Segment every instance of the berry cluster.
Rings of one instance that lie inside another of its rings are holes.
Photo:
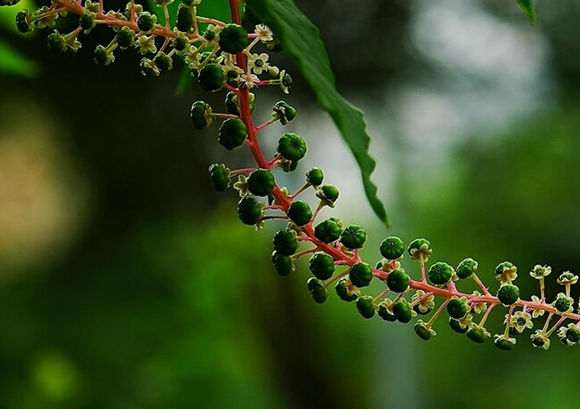
[[[268,52],[280,50],[279,42],[267,26],[259,23],[250,34],[242,25],[239,0],[229,0],[233,23],[228,24],[214,19],[198,16],[196,7],[201,0],[183,0],[179,6],[175,28],[170,26],[167,5],[172,0],[157,0],[165,15],[166,25],[158,25],[156,17],[131,0],[122,11],[105,11],[102,2],[94,3],[89,0],[53,0],[51,5],[32,12],[24,11],[17,15],[17,27],[24,33],[36,28],[54,27],[59,16],[69,13],[78,14],[78,27],[64,35],[55,30],[48,37],[48,46],[55,51],[76,51],[81,45],[77,37],[82,33],[88,34],[98,23],[111,27],[116,33],[109,44],[95,48],[94,58],[97,63],[107,65],[114,62],[116,49],[136,48],[144,57],[140,63],[143,75],[157,75],[172,68],[175,57],[187,65],[203,90],[214,92],[225,90],[224,112],[217,112],[205,101],[194,101],[190,113],[194,129],[206,129],[219,119],[218,142],[229,151],[246,145],[255,160],[254,167],[233,170],[222,164],[214,164],[209,167],[210,180],[217,191],[238,190],[240,197],[237,208],[239,218],[245,224],[261,228],[266,221],[279,220],[286,225],[274,235],[272,261],[276,273],[286,276],[294,272],[298,258],[308,256],[311,276],[305,285],[316,303],[324,303],[329,295],[329,287],[333,285],[337,296],[346,302],[353,302],[362,317],[369,319],[377,315],[386,321],[408,323],[418,315],[430,317],[417,320],[413,327],[420,339],[427,340],[437,334],[433,328],[443,309],[447,312],[451,329],[480,344],[491,336],[485,325],[492,310],[499,305],[506,308],[504,331],[494,336],[494,344],[501,349],[511,349],[517,340],[513,337],[534,327],[534,320],[547,314],[544,325],[530,335],[533,346],[548,349],[554,331],[565,345],[580,343],[580,314],[573,312],[574,302],[570,295],[570,288],[579,278],[569,272],[562,273],[556,281],[565,288],[551,303],[546,300],[543,281],[551,272],[551,267],[536,265],[529,274],[539,281],[540,294],[529,301],[520,299],[519,288],[514,284],[518,268],[509,262],[500,263],[493,272],[500,286],[494,296],[477,276],[478,262],[468,257],[455,268],[443,261],[426,266],[432,255],[430,241],[420,238],[406,244],[394,235],[381,241],[378,249],[382,257],[374,267],[362,260],[358,253],[367,240],[366,231],[359,225],[345,225],[336,217],[319,220],[319,211],[325,207],[334,207],[340,192],[334,185],[325,183],[322,169],[314,168],[306,172],[304,185],[292,194],[276,182],[276,172],[293,172],[307,153],[306,141],[299,135],[289,132],[282,133],[273,157],[268,160],[260,147],[258,133],[275,122],[285,126],[296,117],[296,109],[283,100],[272,106],[271,120],[256,126],[251,115],[256,103],[253,91],[260,86],[277,85],[287,94],[292,81],[290,75],[270,64]],[[400,264],[405,253],[419,265],[420,277],[414,280]],[[473,280],[482,291],[462,292],[457,288],[456,282]],[[385,288],[374,296],[362,293],[375,279]],[[312,190],[318,203],[314,209],[298,196]],[[261,53],[253,51],[258,46],[264,47]],[[1,0],[5,4],[13,4],[15,0]]]

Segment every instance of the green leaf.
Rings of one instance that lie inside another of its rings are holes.
[[[248,0],[247,4],[258,18],[270,27],[280,39],[283,48],[304,76],[316,94],[319,105],[329,113],[341,133],[344,140],[353,154],[360,168],[364,189],[369,202],[376,215],[389,227],[390,223],[384,206],[377,196],[377,186],[369,179],[377,163],[369,155],[368,151],[370,138],[366,130],[366,124],[362,113],[342,97],[336,89],[335,80],[328,55],[316,27],[297,7],[292,0]]]
[[[228,4],[228,0],[204,0],[197,8],[197,15],[202,16],[210,17],[229,23],[230,19]],[[149,7],[156,15],[160,24],[165,24],[163,8],[158,6],[155,0],[148,0]],[[175,1],[168,5],[168,10],[170,18],[170,23],[173,28],[175,26],[177,15],[177,10],[181,1]],[[202,27],[206,24],[201,24],[200,27]]]
[[[34,77],[39,73],[38,65],[27,57],[4,42],[0,42],[0,72],[28,77]]]
[[[534,24],[536,20],[536,13],[533,4],[533,0],[517,0],[518,5],[519,7],[522,11],[528,18],[532,24]]]

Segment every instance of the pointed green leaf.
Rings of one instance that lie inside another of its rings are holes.
[[[316,95],[320,106],[329,113],[341,133],[344,140],[353,154],[360,168],[364,189],[369,202],[377,216],[388,226],[389,220],[384,206],[377,196],[377,186],[369,179],[377,163],[369,156],[368,150],[370,141],[363,114],[340,95],[336,89],[335,80],[327,52],[316,27],[297,7],[292,0],[248,0],[247,4],[258,18],[270,27],[279,38],[284,49],[309,83]]]
[[[522,11],[528,18],[532,24],[534,24],[536,20],[536,15],[535,10],[533,4],[533,0],[517,0],[518,5],[519,7]]]

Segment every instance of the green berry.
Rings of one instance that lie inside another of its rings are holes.
[[[355,264],[350,268],[349,275],[352,284],[358,287],[365,287],[369,285],[373,277],[372,269],[368,263],[360,262]]]
[[[444,262],[437,262],[431,266],[428,272],[428,276],[430,281],[434,284],[438,285],[442,285],[447,284],[450,280],[453,274],[453,268],[448,264]]]
[[[218,139],[219,143],[227,149],[232,150],[242,145],[247,137],[247,128],[242,120],[233,118],[229,118],[223,122],[219,129]]]
[[[95,49],[93,54],[93,58],[96,64],[103,65],[107,65],[110,63],[110,59],[106,49],[103,45],[98,45]]]
[[[385,320],[391,322],[397,321],[397,317],[393,314],[391,313],[387,307],[385,302],[384,302],[380,304],[379,303],[378,314],[383,320]]]
[[[16,25],[19,32],[23,33],[27,33],[31,31],[31,27],[28,21],[29,14],[28,10],[21,10],[23,11],[19,11],[16,15]]]
[[[287,73],[286,73],[282,76],[281,81],[282,85],[287,88],[291,86],[293,82],[292,77]]]
[[[449,324],[452,329],[456,332],[462,334],[466,333],[468,331],[468,327],[466,325],[462,326],[460,322],[458,320],[451,318],[449,318]]]
[[[135,32],[128,27],[122,27],[116,34],[116,39],[118,44],[121,49],[125,49],[130,47],[134,44]]]
[[[251,193],[257,196],[265,196],[269,195],[272,191],[275,185],[275,181],[274,177],[271,172],[265,169],[257,169],[251,173],[248,179],[248,188]]]
[[[563,293],[559,293],[553,305],[558,311],[562,313],[570,311],[572,306],[572,299],[564,294]]]
[[[329,206],[334,207],[334,203],[338,198],[339,194],[339,190],[333,185],[324,185],[319,190],[317,195],[325,204]]]
[[[347,278],[343,278],[338,281],[335,287],[336,292],[339,298],[347,302],[355,301],[358,297],[358,290]]]
[[[416,305],[413,305],[413,311],[420,315],[425,315],[429,314],[432,310],[433,309],[425,306],[426,309],[421,310],[420,306],[418,304],[414,304]]]
[[[334,274],[335,268],[334,259],[326,253],[321,252],[317,252],[310,258],[309,263],[309,268],[315,277],[321,280],[325,280],[330,278]]]
[[[312,277],[307,281],[307,286],[310,293],[315,302],[321,304],[325,302],[328,296],[327,290],[324,286],[321,281],[316,278]]]
[[[416,239],[411,242],[408,247],[408,252],[412,260],[418,260],[423,262],[427,261],[432,252],[429,241],[421,238],[422,239]]]
[[[249,196],[244,196],[238,203],[238,215],[240,219],[244,224],[249,225],[255,225],[262,219],[263,215],[263,206],[258,200],[253,197]]]
[[[84,30],[85,34],[91,31],[95,26],[96,25],[95,20],[95,13],[88,11],[84,11],[82,15],[80,15],[79,20],[79,26]]]
[[[173,67],[173,61],[171,57],[170,56],[163,52],[159,52],[155,58],[155,63],[158,68],[163,71],[167,71],[172,69]]]
[[[429,328],[427,328],[425,324],[422,322],[417,322],[414,326],[414,330],[417,335],[423,340],[427,341],[428,340],[432,337],[432,334]]]
[[[499,337],[495,339],[494,344],[496,347],[502,350],[511,350],[513,347],[513,343],[504,338],[500,337]]]
[[[61,53],[65,51],[66,47],[66,43],[64,37],[57,32],[56,31],[47,36],[47,44],[49,49],[54,52]]]
[[[460,262],[457,268],[456,272],[457,276],[461,279],[465,279],[469,278],[474,274],[478,267],[478,263],[471,258],[467,258]]]
[[[307,147],[305,142],[302,137],[294,133],[285,133],[279,141],[278,147],[278,151],[282,157],[286,158],[290,161],[297,161],[303,158],[307,151]]]
[[[225,82],[225,77],[224,73],[222,69],[219,64],[213,63],[209,63],[198,72],[198,81],[202,89],[206,91],[215,91],[220,90],[223,86]]]
[[[291,257],[280,254],[275,250],[272,254],[272,262],[277,273],[282,276],[287,276],[295,270],[295,266],[293,258]]]
[[[232,54],[236,54],[241,52],[248,44],[248,34],[246,30],[241,26],[237,24],[228,24],[223,27],[219,34],[219,45],[222,50],[227,53]]]
[[[469,306],[468,306],[466,301],[462,298],[452,297],[447,306],[447,311],[450,317],[455,319],[459,319],[463,318],[467,314],[469,310]]]
[[[212,109],[210,105],[203,101],[196,101],[191,105],[190,115],[194,128],[199,129],[205,129],[209,127],[213,121],[211,114],[212,114]]]
[[[486,337],[482,329],[476,326],[471,326],[467,331],[466,336],[474,342],[477,343],[482,343],[484,342]]]
[[[298,246],[298,241],[296,235],[294,231],[289,229],[284,229],[277,232],[274,236],[273,240],[274,248],[276,252],[284,256],[289,256],[293,255],[296,251]]]
[[[330,243],[336,241],[340,237],[342,230],[338,224],[338,223],[331,219],[328,219],[318,224],[315,228],[315,234],[316,238],[325,243]]]
[[[153,15],[148,12],[143,12],[139,17],[137,21],[137,23],[138,27],[141,32],[147,33],[153,30],[157,21],[157,16]]]
[[[403,323],[407,323],[411,321],[413,315],[412,310],[407,301],[402,299],[392,305],[393,312],[397,320]]]
[[[210,179],[213,186],[216,191],[221,192],[225,191],[230,185],[229,170],[225,165],[216,163],[209,166]]]
[[[296,109],[291,106],[284,101],[279,101],[274,105],[273,110],[272,116],[278,119],[282,125],[285,125],[296,117]]]
[[[187,33],[191,30],[193,23],[193,15],[190,7],[184,4],[180,4],[177,13],[176,27],[179,31]]]
[[[499,300],[503,304],[507,306],[513,304],[519,300],[519,288],[512,284],[504,284],[500,286],[498,291],[497,296]]]
[[[323,172],[320,168],[316,167],[315,167],[306,173],[306,179],[309,184],[313,186],[319,186],[322,182],[324,177]]]
[[[389,289],[395,292],[400,293],[406,291],[408,287],[410,282],[410,278],[408,274],[402,269],[395,269],[388,274],[387,281],[387,285]]]
[[[293,201],[289,208],[288,213],[289,218],[298,226],[303,226],[311,220],[312,216],[312,212],[307,202],[301,201]]]
[[[176,51],[180,52],[186,49],[186,48],[188,44],[188,38],[183,35],[178,35],[177,37],[173,39],[172,44]]]
[[[357,249],[362,248],[366,239],[366,232],[361,226],[355,225],[351,225],[346,227],[342,233],[340,239],[342,245],[349,249]]]
[[[383,240],[380,245],[380,252],[383,257],[389,260],[396,260],[400,258],[403,254],[405,250],[405,246],[403,242],[400,238],[395,236],[391,236]]]
[[[374,317],[376,309],[374,302],[373,297],[369,296],[362,296],[357,299],[356,306],[358,311],[363,318],[368,319]]]

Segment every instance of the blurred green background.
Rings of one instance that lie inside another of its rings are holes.
[[[223,161],[234,167],[249,164],[247,152],[226,153],[216,142],[215,129],[201,134],[191,131],[187,108],[203,94],[194,84],[176,97],[179,70],[154,80],[139,76],[137,55],[120,52],[112,68],[93,65],[91,50],[111,37],[102,27],[85,40],[77,56],[52,55],[45,47],[45,34],[21,36],[10,26],[16,9],[1,9],[0,22],[0,409],[130,408],[402,408],[576,408],[579,354],[553,340],[550,352],[534,350],[524,334],[512,353],[501,352],[488,343],[482,346],[450,332],[444,318],[436,326],[439,335],[428,343],[419,340],[409,326],[359,318],[354,306],[331,297],[323,307],[313,303],[304,287],[308,271],[303,264],[293,277],[276,277],[269,263],[274,225],[258,232],[237,222],[235,193],[219,195],[211,191],[206,170],[210,162]],[[328,46],[341,92],[365,110],[372,135],[372,153],[379,163],[375,178],[395,222],[392,232],[385,231],[366,204],[355,165],[327,116],[313,105],[313,97],[297,72],[279,55],[275,59],[293,73],[296,85],[287,100],[299,108],[299,118],[289,128],[306,136],[310,154],[294,175],[278,175],[292,189],[300,186],[302,174],[314,164],[324,168],[328,181],[342,188],[335,214],[368,227],[369,239],[364,254],[369,261],[378,260],[377,242],[393,232],[408,241],[422,235],[432,240],[434,258],[456,264],[467,255],[480,260],[481,277],[495,289],[491,269],[506,258],[520,266],[522,292],[527,298],[537,290],[525,273],[537,262],[578,273],[580,232],[580,103],[580,4],[572,0],[538,3],[539,23],[532,28],[511,0],[343,0],[299,1],[299,6],[317,23]],[[267,118],[270,104],[281,96],[267,89],[260,94],[257,117]],[[282,128],[276,126],[264,134],[264,144],[271,153]],[[489,328],[500,331],[502,317],[494,313]],[[559,289],[550,282],[547,295],[552,298]],[[211,95],[209,102],[218,107],[222,96]]]

